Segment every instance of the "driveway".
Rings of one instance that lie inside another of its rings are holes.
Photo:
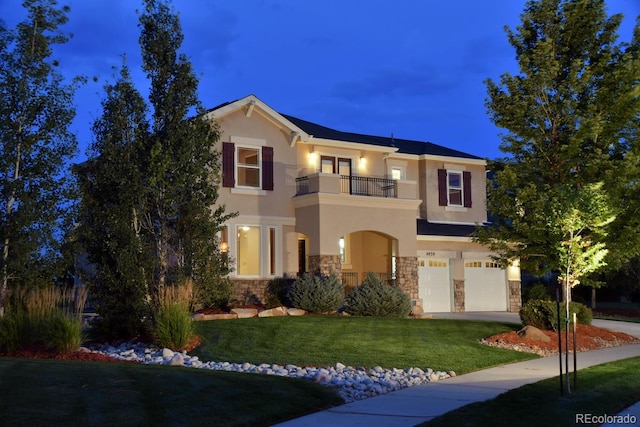
[[[466,312],[462,313],[432,313],[434,319],[459,319],[470,320],[493,321],[521,324],[520,318],[518,313],[504,312]],[[625,333],[640,338],[640,323],[594,319],[591,325]]]

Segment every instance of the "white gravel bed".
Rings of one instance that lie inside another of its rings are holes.
[[[181,366],[193,368],[274,375],[310,380],[336,388],[341,397],[347,402],[359,400],[417,385],[448,378],[456,374],[452,371],[445,372],[439,371],[434,371],[430,368],[422,369],[417,367],[402,369],[384,369],[379,366],[371,368],[346,366],[340,362],[331,367],[300,367],[293,365],[261,364],[218,362],[209,361],[205,362],[184,352],[175,352],[166,348],[151,347],[137,343],[128,342],[117,346],[105,344],[81,348],[81,351],[98,353],[118,359],[146,364],[151,364]]]

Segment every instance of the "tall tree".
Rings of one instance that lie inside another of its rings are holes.
[[[604,0],[537,0],[528,2],[516,31],[506,28],[509,41],[514,48],[520,71],[518,75],[502,74],[499,84],[487,79],[488,94],[487,107],[493,123],[506,130],[500,149],[509,156],[490,164],[494,174],[488,186],[488,210],[495,219],[493,227],[478,231],[477,238],[499,253],[504,263],[519,257],[522,267],[530,271],[560,271],[563,261],[558,243],[563,238],[550,230],[550,201],[566,203],[561,211],[570,212],[577,199],[562,196],[596,184],[607,196],[608,212],[617,215],[615,220],[606,225],[606,232],[593,234],[594,243],[605,243],[608,250],[606,262],[614,266],[640,252],[640,222],[637,218],[640,164],[638,160],[638,138],[640,130],[640,26],[636,25],[632,40],[627,43],[616,42],[622,15],[607,16]]]
[[[79,263],[79,269],[97,304],[96,309],[101,318],[101,328],[104,334],[116,336],[134,336],[143,332],[144,325],[140,320],[150,315],[151,309],[148,301],[151,266],[151,260],[142,233],[142,219],[145,207],[143,195],[145,190],[144,163],[142,157],[143,142],[149,138],[148,110],[143,98],[135,88],[128,68],[123,66],[115,83],[105,85],[106,96],[102,103],[102,114],[93,125],[94,141],[90,148],[90,158],[86,163],[76,166],[75,171],[79,179],[82,198],[80,213],[79,240],[87,255],[87,262]]]
[[[198,99],[197,88],[199,83],[187,56],[179,52],[183,39],[179,18],[165,1],[145,0],[145,8],[140,17],[140,42],[143,63],[142,67],[151,83],[149,99],[152,115],[151,137],[146,141],[146,174],[148,178],[146,197],[146,227],[153,239],[155,254],[155,285],[160,288],[179,277],[191,277],[196,279],[196,289],[206,281],[215,280],[210,276],[211,270],[217,270],[221,262],[216,236],[222,225],[231,215],[225,213],[224,205],[216,207],[220,170],[219,153],[212,148],[219,137],[217,125],[199,118],[206,112]]]
[[[81,235],[90,260],[96,269],[92,280],[102,316],[114,320],[109,332],[122,335],[132,335],[139,326],[145,310],[152,314],[154,297],[166,286],[188,279],[193,281],[196,294],[205,302],[214,300],[218,289],[226,289],[228,268],[219,249],[218,233],[232,214],[226,214],[224,206],[216,206],[220,176],[220,153],[213,148],[219,137],[217,124],[202,119],[204,110],[197,96],[198,81],[186,56],[179,53],[183,37],[178,17],[164,1],[147,0],[140,21],[143,68],[151,83],[148,106],[136,90],[126,66],[115,84],[106,86],[107,97],[103,104],[103,114],[94,127],[95,141],[89,161],[78,168],[83,200]],[[118,319],[126,319],[127,325],[118,326]]]
[[[68,129],[75,115],[73,97],[76,89],[83,79],[75,78],[67,85],[57,68],[58,62],[52,58],[53,45],[67,42],[70,37],[58,29],[67,22],[68,7],[57,8],[55,0],[27,0],[23,4],[29,16],[14,29],[8,29],[0,21],[0,246],[2,250],[0,261],[0,311],[2,311],[4,296],[10,284],[30,282],[39,274],[47,281],[53,278],[43,268],[56,252],[57,239],[56,231],[68,206],[69,182],[64,172],[67,162],[77,149],[76,138]]]

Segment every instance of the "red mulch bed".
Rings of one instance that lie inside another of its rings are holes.
[[[589,325],[578,324],[576,328],[576,341],[577,351],[585,351],[628,344],[640,343],[640,339],[627,334]],[[558,335],[556,331],[543,331],[543,333],[551,338],[549,342],[520,337],[515,331],[506,333],[498,334],[485,339],[482,343],[493,346],[540,354],[545,356],[550,355],[557,354],[558,350]],[[569,338],[569,350],[572,351],[573,347],[573,330],[570,325]],[[561,338],[562,350],[564,353],[566,340],[565,332],[561,332]]]

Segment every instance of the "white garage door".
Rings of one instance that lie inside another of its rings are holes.
[[[466,259],[464,264],[465,284],[465,311],[507,311],[507,288],[506,271],[497,264],[491,260],[474,260]]]
[[[419,296],[423,301],[423,307],[425,312],[451,312],[451,293],[449,259],[420,258],[418,270],[419,276]]]

